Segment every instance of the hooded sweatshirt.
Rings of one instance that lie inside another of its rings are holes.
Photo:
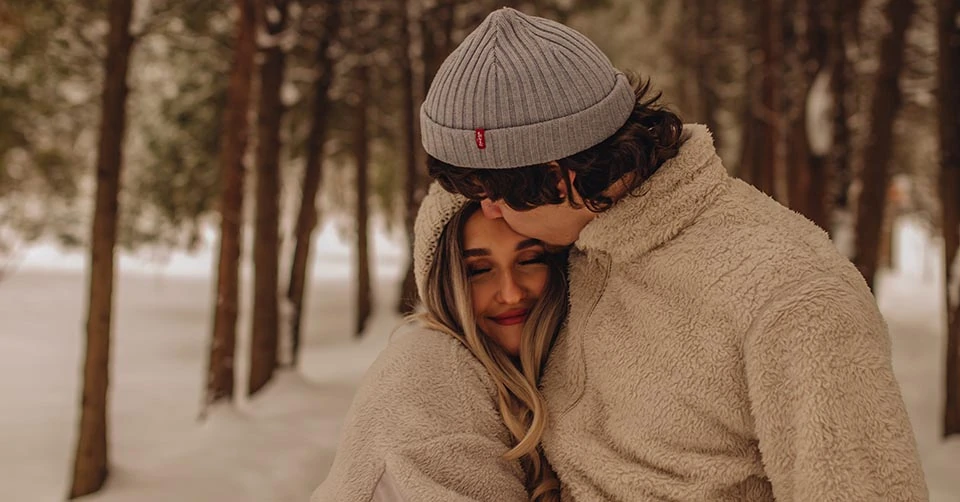
[[[311,502],[503,502],[528,500],[519,463],[502,459],[509,448],[510,435],[498,411],[494,385],[481,363],[458,341],[445,334],[413,325],[396,332],[363,379],[346,418],[335,460],[327,478],[312,495]]]
[[[710,132],[703,126],[686,124],[680,154],[666,162],[642,187],[638,196],[627,196],[585,226],[570,255],[570,317],[547,363],[543,385],[551,420],[543,439],[545,454],[560,478],[566,501],[920,501],[928,498],[911,428],[891,365],[891,348],[887,327],[863,278],[820,228],[740,180],[729,177],[716,154]]]

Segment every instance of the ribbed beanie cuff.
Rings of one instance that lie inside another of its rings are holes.
[[[445,60],[433,81],[420,112],[422,142],[427,153],[444,162],[461,167],[476,168],[512,168],[549,162],[586,150],[611,136],[626,122],[635,105],[635,94],[626,76],[616,70],[599,48],[579,32],[556,22],[523,14],[508,7],[492,12]]]

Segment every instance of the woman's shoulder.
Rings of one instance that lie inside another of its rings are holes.
[[[396,330],[370,370],[367,377],[377,380],[380,387],[395,380],[406,388],[419,384],[440,391],[446,388],[455,388],[461,391],[478,390],[488,393],[494,390],[492,381],[482,365],[463,343],[449,334],[428,327],[416,321],[407,321]]]
[[[412,357],[431,356],[452,359],[459,359],[471,355],[468,349],[458,340],[449,334],[429,327],[417,320],[409,320],[402,323],[391,335],[385,353],[392,354],[396,357]]]
[[[521,472],[518,463],[505,461],[501,456],[509,449],[510,435],[499,413],[492,381],[476,358],[453,336],[415,324],[405,324],[396,331],[368,372],[357,393],[345,420],[336,459],[327,479],[314,496],[313,501],[370,500],[374,490],[391,486],[379,484],[384,472],[393,472],[392,477],[414,493],[420,490],[424,496],[420,500],[444,500],[453,493],[469,493],[469,485],[479,482],[487,491],[522,494]],[[425,496],[434,490],[442,490],[442,495]],[[464,477],[464,473],[481,473]],[[454,497],[464,501],[469,497]],[[484,496],[481,500],[495,500]]]
[[[450,433],[463,430],[483,431],[487,434],[499,436],[503,427],[496,403],[496,391],[492,379],[472,353],[452,336],[418,325],[405,325],[392,335],[391,339],[367,373],[356,394],[348,422],[354,422],[362,429],[367,428],[362,422],[376,416],[392,416],[391,434],[414,437],[435,435],[438,429]]]

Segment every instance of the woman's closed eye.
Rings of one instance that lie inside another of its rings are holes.
[[[546,253],[538,253],[532,256],[525,257],[519,261],[519,265],[523,265],[546,264]]]
[[[492,267],[488,265],[484,264],[472,264],[467,266],[467,273],[468,277],[474,277],[491,271]]]

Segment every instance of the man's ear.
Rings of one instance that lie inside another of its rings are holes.
[[[557,161],[551,161],[549,164],[551,171],[556,181],[558,192],[563,199],[568,200],[569,198],[569,192],[567,184],[564,179],[563,173]],[[575,180],[576,173],[572,171],[567,171],[571,188]]]

